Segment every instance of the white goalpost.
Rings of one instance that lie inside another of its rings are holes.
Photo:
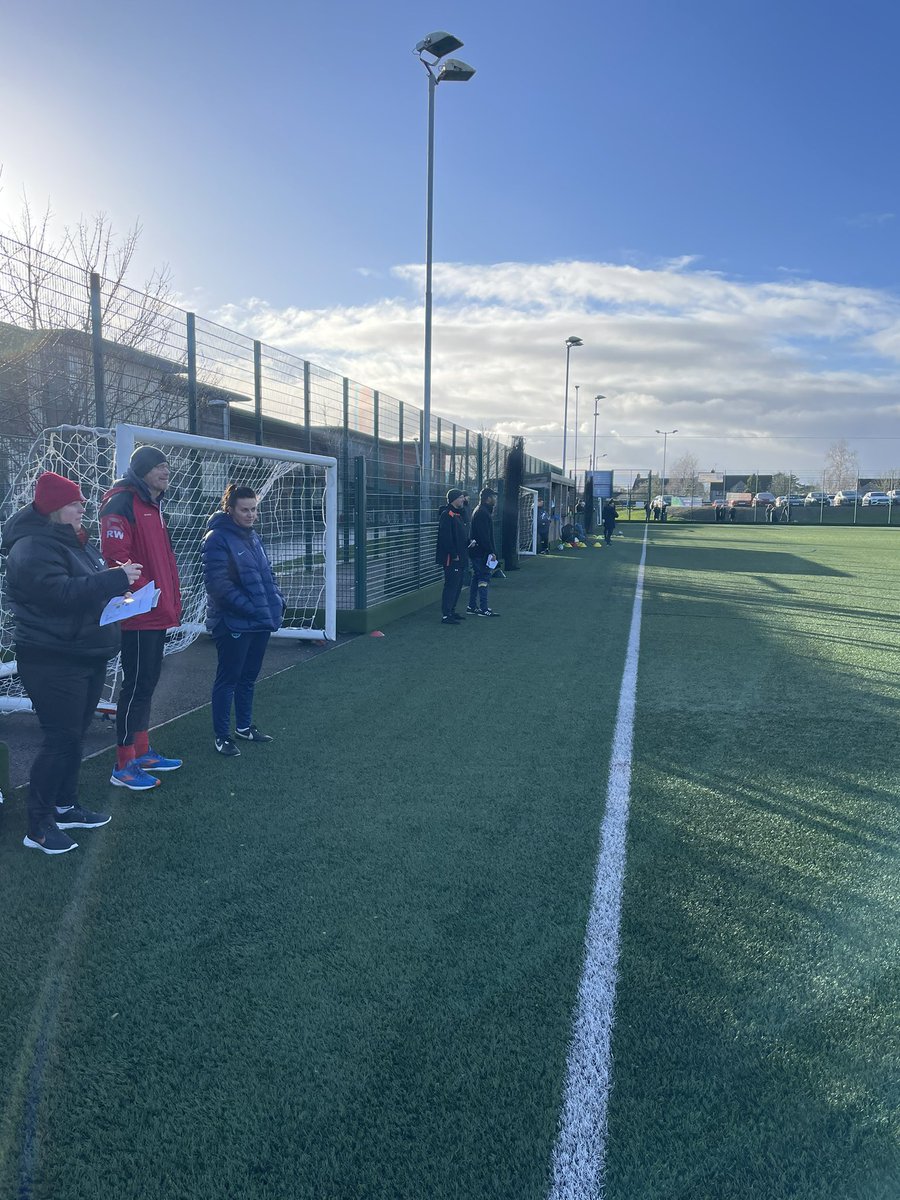
[[[520,485],[519,492],[518,547],[520,555],[536,555],[538,548],[538,508],[537,504],[538,494],[537,490],[526,487]]]
[[[183,649],[205,630],[206,593],[203,581],[201,546],[208,519],[217,509],[227,483],[253,487],[260,499],[258,528],[287,606],[283,628],[275,636],[318,640],[335,638],[337,595],[337,462],[335,458],[132,425],[119,425],[113,430],[69,426],[45,431],[32,447],[0,509],[0,523],[32,499],[35,481],[42,472],[50,469],[79,483],[87,501],[84,523],[93,541],[98,542],[98,508],[103,495],[114,479],[123,476],[135,447],[146,444],[162,449],[170,463],[171,477],[163,506],[178,566],[182,593],[182,624],[167,635],[166,654]],[[30,710],[31,705],[18,680],[14,653],[12,616],[4,590],[0,588],[0,711]],[[118,662],[111,665],[100,707],[112,710],[118,671]]]

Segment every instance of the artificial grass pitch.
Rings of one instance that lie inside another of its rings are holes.
[[[32,857],[6,838],[1,865],[12,887],[2,936],[6,961],[19,967],[19,996],[3,1025],[3,1062],[14,1082],[7,1104],[0,1190],[16,1184],[39,1022],[31,1019],[67,895],[84,895],[58,959],[61,982],[39,1097],[32,1194],[36,1200],[333,1197],[536,1197],[545,1191],[578,976],[639,541],[635,537],[606,550],[531,560],[491,592],[501,618],[446,629],[432,610],[390,626],[384,639],[362,638],[259,686],[255,717],[278,738],[269,746],[242,746],[242,758],[227,761],[213,753],[208,711],[183,718],[156,739],[168,752],[184,751],[187,765],[152,795],[110,795],[115,820],[59,862]],[[84,796],[107,795],[105,761],[85,766]]]
[[[8,1085],[0,1118],[0,1196],[13,1195],[24,1177],[34,1200],[276,1200],[545,1199],[561,1098],[642,528],[636,521],[609,547],[531,560],[491,593],[502,618],[448,629],[426,611],[260,685],[256,719],[279,739],[227,761],[215,755],[205,711],[168,726],[159,745],[188,759],[153,795],[112,794],[113,825],[81,835],[76,853],[51,861],[20,849],[17,811],[8,812],[0,857],[4,897],[0,1071]],[[896,540],[889,530],[651,526],[648,551],[604,1200],[896,1200],[900,1175],[897,1134],[897,715]],[[86,764],[84,799],[106,797],[106,761]]]
[[[898,1008],[898,817],[897,720],[900,653],[894,598],[898,590],[897,538],[883,531],[709,529],[698,535],[691,527],[654,533],[649,550],[623,925],[607,1162],[607,1199],[776,1200],[894,1200],[900,1194]]]

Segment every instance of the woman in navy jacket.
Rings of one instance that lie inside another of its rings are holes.
[[[258,498],[253,489],[229,484],[222,498],[222,510],[209,518],[202,553],[207,600],[207,625],[218,650],[218,668],[212,691],[212,714],[217,752],[233,757],[241,753],[230,734],[231,710],[235,708],[236,738],[254,742],[272,741],[251,722],[254,690],[271,633],[280,628],[286,604],[275,580],[270,562],[261,541],[253,528],[258,516]]]

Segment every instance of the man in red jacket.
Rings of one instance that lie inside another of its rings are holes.
[[[179,625],[181,614],[180,586],[176,560],[161,508],[161,499],[169,483],[169,468],[165,455],[156,447],[144,446],[134,451],[127,471],[104,496],[100,508],[102,553],[109,567],[130,559],[144,565],[133,591],[153,580],[160,594],[156,608],[121,623],[121,656],[123,679],[117,703],[117,760],[110,782],[134,790],[149,790],[161,782],[152,772],[176,770],[183,760],[164,757],[149,746],[149,727],[152,696],[160,676],[167,628]]]

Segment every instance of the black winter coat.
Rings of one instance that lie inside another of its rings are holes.
[[[472,559],[484,560],[491,554],[496,554],[494,539],[493,514],[493,508],[479,503],[473,512],[471,524],[470,537],[476,544],[469,549],[469,553]]]
[[[108,569],[98,551],[87,542],[83,543],[70,525],[53,523],[31,505],[18,511],[4,526],[2,551],[6,556],[6,589],[15,618],[15,639],[17,650],[24,648],[56,651],[71,657],[107,660],[118,654],[120,641],[118,623],[99,627],[99,616],[109,600],[129,590],[127,575],[120,568]]]
[[[465,522],[459,511],[448,505],[440,510],[435,558],[436,565],[443,567],[448,565],[457,558],[464,562],[466,553],[467,537]]]

